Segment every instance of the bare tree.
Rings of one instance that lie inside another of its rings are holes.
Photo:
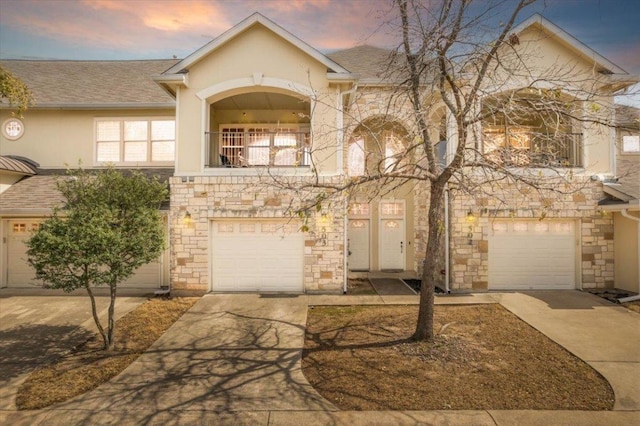
[[[571,130],[574,123],[605,127],[613,123],[607,96],[601,96],[601,89],[609,77],[595,69],[585,70],[576,63],[542,61],[534,46],[521,46],[519,35],[513,32],[517,18],[534,0],[473,2],[469,0],[446,0],[425,2],[416,0],[394,0],[399,19],[389,21],[401,34],[401,44],[389,57],[384,75],[388,82],[383,112],[377,120],[360,121],[356,105],[344,112],[350,120],[348,128],[340,130],[346,134],[367,133],[370,143],[360,149],[366,168],[336,183],[316,178],[304,183],[270,173],[271,184],[289,190],[295,190],[308,203],[294,206],[299,212],[340,197],[364,194],[373,199],[403,186],[426,186],[427,233],[419,311],[414,340],[433,340],[434,289],[443,249],[444,195],[450,185],[458,191],[473,194],[488,193],[498,198],[501,186],[510,185],[528,194],[532,191],[545,198],[554,193],[568,193],[579,190],[582,184],[573,179],[572,167],[583,166],[579,135]],[[393,127],[391,116],[400,116],[413,127],[398,136],[405,142],[398,148],[389,150],[382,131]],[[448,146],[445,153],[437,143],[445,139]],[[504,18],[499,25],[489,25],[500,17]],[[543,209],[538,217],[545,218]]]

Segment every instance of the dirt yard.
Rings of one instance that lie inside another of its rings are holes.
[[[343,410],[433,410],[452,409],[459,410],[496,409],[609,410],[613,408],[614,396],[611,387],[595,370],[498,305],[467,305],[463,306],[436,306],[435,318],[437,337],[433,343],[417,343],[409,340],[415,325],[418,307],[411,306],[314,307],[309,310],[305,347],[303,355],[303,371],[310,383],[326,398]]]

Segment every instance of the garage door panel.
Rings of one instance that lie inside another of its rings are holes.
[[[217,291],[303,291],[303,271],[304,237],[302,233],[292,231],[298,228],[290,224],[266,221],[244,221],[240,222],[212,222],[211,245],[212,249],[211,260],[212,290]]]
[[[497,221],[494,225],[493,229],[495,233],[490,237],[489,246],[489,288],[495,290],[540,289],[575,289],[575,240],[573,223],[569,221],[548,222],[528,221],[515,222]]]
[[[26,287],[42,286],[42,281],[34,279],[35,272],[28,263],[27,258],[27,249],[26,242],[31,234],[31,230],[36,229],[41,220],[35,219],[17,219],[8,221],[7,258],[7,286],[15,288]],[[161,285],[162,269],[162,265],[160,261],[156,261],[142,266],[135,271],[133,276],[118,285],[121,288],[157,288]]]

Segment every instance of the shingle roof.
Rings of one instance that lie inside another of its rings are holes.
[[[0,194],[0,215],[15,214],[49,214],[54,207],[63,205],[64,198],[57,188],[57,181],[66,177],[68,171],[61,169],[40,169],[37,175],[24,178]],[[148,177],[157,177],[160,181],[168,182],[169,177],[173,175],[174,168],[151,168],[138,170]],[[160,210],[168,210],[170,206],[169,199],[160,205]],[[126,175],[134,171],[125,169],[120,171]]]
[[[58,190],[55,182],[62,177],[58,176],[41,176],[37,175],[25,178],[14,184],[0,195],[0,215],[13,214],[39,213],[44,214],[49,213],[53,207],[61,205],[64,199],[62,195]]]
[[[640,130],[640,108],[624,105],[616,105],[615,109],[616,115],[616,126],[624,129],[633,130]]]
[[[2,60],[0,65],[22,80],[34,94],[35,102],[34,108],[61,107],[77,108],[96,107],[174,107],[174,99],[152,80],[151,76],[158,75],[178,62],[177,60],[106,61],[42,61],[20,60]]]
[[[393,51],[368,45],[363,45],[352,48],[338,51],[325,55],[351,72],[359,74],[361,79],[377,79],[382,77],[387,70]]]

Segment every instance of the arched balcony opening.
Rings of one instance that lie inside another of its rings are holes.
[[[209,130],[206,134],[205,167],[302,167],[309,166],[311,162],[311,140],[310,136],[311,120],[310,101],[286,93],[262,91],[233,94],[211,103],[209,107]]]
[[[483,100],[481,113],[482,117],[483,151],[487,160],[507,166],[524,167],[581,167],[583,162],[582,136],[577,113],[579,103],[556,90],[526,88],[490,97]]]

